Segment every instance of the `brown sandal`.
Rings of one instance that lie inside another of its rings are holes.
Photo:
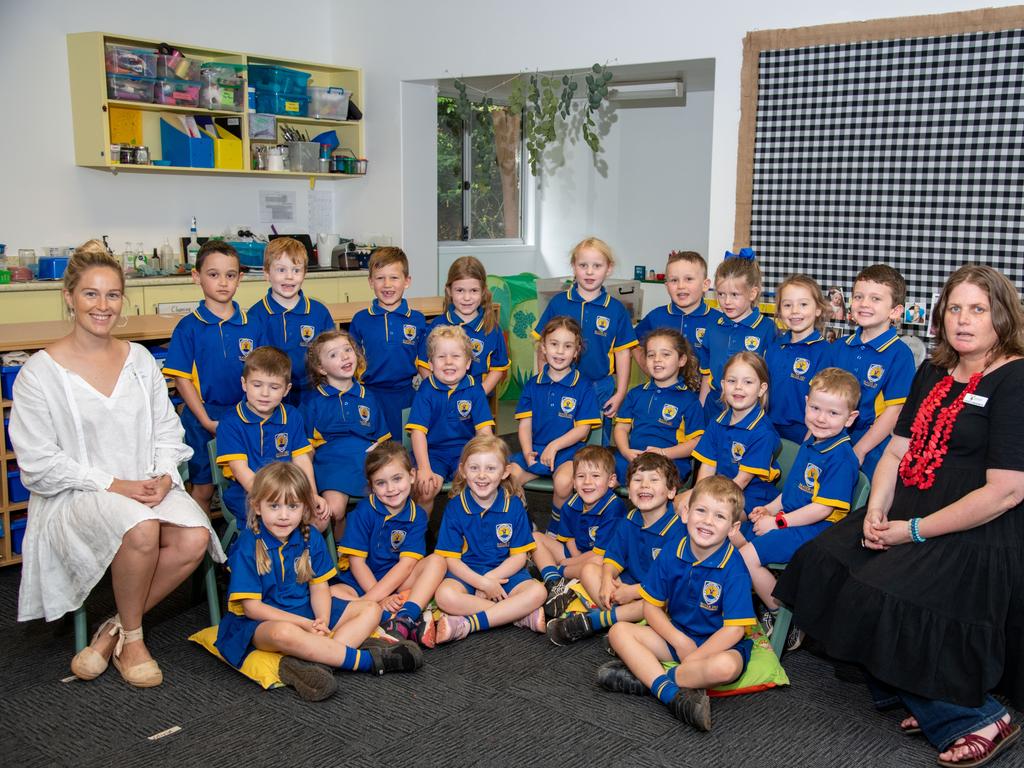
[[[119,623],[118,627],[120,635],[111,660],[113,664],[125,681],[134,687],[143,688],[159,686],[163,680],[162,672],[156,661],[152,659],[130,667],[124,667],[121,663],[119,658],[125,643],[143,640],[143,631],[141,627],[131,630],[125,630]]]
[[[957,747],[966,747],[968,751],[967,759],[956,761],[937,760],[939,765],[949,768],[976,768],[987,763],[1019,737],[1021,731],[1021,727],[999,719],[996,723],[998,733],[992,740],[974,733],[969,734],[957,740],[949,749],[953,749]]]
[[[84,681],[90,681],[101,675],[108,668],[109,660],[91,647],[101,636],[105,631],[113,636],[119,632],[120,626],[119,618],[117,614],[101,623],[92,638],[89,645],[76,654],[73,658],[70,665],[72,673],[78,678]]]
[[[913,716],[908,716],[899,724],[900,732],[905,735],[916,735],[922,733],[922,729]],[[915,720],[913,725],[906,724],[909,720]]]

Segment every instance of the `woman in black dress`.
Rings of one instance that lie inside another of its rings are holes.
[[[863,666],[879,709],[903,706],[912,714],[900,724],[905,732],[921,731],[939,750],[942,765],[979,765],[1007,747],[1021,732],[991,692],[1004,692],[1018,709],[1024,705],[1024,323],[1019,296],[1007,277],[986,266],[964,265],[949,278],[936,305],[937,345],[929,361],[920,368],[889,445],[876,470],[866,511],[852,515],[799,550],[780,580],[774,595],[793,608],[796,623],[821,642],[831,656]]]

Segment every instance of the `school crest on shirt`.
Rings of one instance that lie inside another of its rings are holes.
[[[289,440],[289,435],[285,432],[275,434],[274,443],[279,458],[284,455],[285,455],[287,451]]]
[[[567,416],[571,415],[575,408],[577,403],[575,398],[567,396],[562,396],[560,403],[560,407],[563,414]]]
[[[721,597],[722,588],[719,583],[708,580],[704,582],[702,589],[702,597],[703,601],[700,607],[710,610],[717,610],[717,604]]]
[[[415,325],[411,324],[403,324],[403,335],[405,344],[411,344],[415,342],[417,334],[417,329]]]
[[[876,363],[869,366],[867,373],[867,380],[869,384],[877,384],[884,374],[885,368],[880,364]]]
[[[471,342],[471,348],[474,358],[479,358],[483,350],[483,344],[481,340],[474,338],[470,340]]]
[[[659,555],[661,551],[661,547],[655,547],[651,549],[651,554],[652,560],[656,560]]]
[[[240,354],[240,359],[245,359],[252,351],[254,347],[253,339],[244,337],[238,339],[238,346]]]
[[[805,358],[799,357],[794,360],[792,371],[792,377],[802,380],[810,367],[810,361]]]
[[[598,527],[599,526],[595,525],[588,528],[588,535],[591,542],[596,542],[596,536],[598,531]]]
[[[678,407],[672,404],[664,404],[661,413],[661,421],[667,423],[671,422],[675,418],[678,413]]]
[[[406,531],[396,529],[391,532],[390,537],[390,543],[392,550],[398,552],[406,537]]]
[[[706,328],[700,327],[695,329],[696,346],[702,346],[706,331]]]
[[[301,325],[299,330],[301,342],[303,346],[307,346],[313,340],[315,333],[315,326],[303,324]]]
[[[812,492],[820,476],[820,468],[816,465],[812,463],[808,463],[805,467],[803,479],[803,484],[800,488],[806,492]]]
[[[357,410],[360,422],[363,426],[368,426],[370,422],[371,414],[369,407],[362,404],[358,406]]]
[[[760,347],[760,338],[755,335],[749,335],[744,338],[744,346],[747,351],[754,352]]]
[[[458,400],[456,406],[459,415],[462,419],[466,419],[471,415],[472,403],[468,400]]]
[[[745,445],[734,440],[731,445],[731,455],[734,463],[740,462],[745,454]]]
[[[512,536],[513,532],[513,527],[508,523],[498,523],[496,526],[496,535],[499,547],[507,547]]]
[[[596,332],[601,335],[605,335],[609,329],[610,321],[607,316],[600,315],[595,318],[595,324]]]

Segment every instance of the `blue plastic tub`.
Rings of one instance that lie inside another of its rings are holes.
[[[256,241],[228,241],[235,248],[239,256],[242,266],[257,269],[263,269],[264,259],[265,243]]]
[[[9,400],[13,397],[12,392],[14,381],[21,369],[21,366],[2,366],[0,369],[0,390],[2,390],[2,397]]]
[[[27,523],[27,517],[22,517],[12,521],[10,525],[11,533],[11,543],[13,553],[19,555],[22,553],[22,545]]]
[[[274,91],[256,90],[256,96],[257,112],[262,113],[298,117],[306,117],[309,99],[304,95],[293,95]]]
[[[8,495],[9,503],[13,504],[28,501],[29,497],[29,493],[21,481],[20,476],[20,470],[12,470],[7,472],[8,478]]]
[[[258,91],[267,91],[306,97],[308,84],[311,77],[309,73],[280,66],[253,64],[249,64],[248,69],[249,86],[253,87]],[[305,116],[305,110],[301,114]]]

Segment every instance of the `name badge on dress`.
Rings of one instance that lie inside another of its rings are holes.
[[[972,393],[964,396],[964,401],[966,404],[983,407],[987,404],[988,399],[989,398]]]

